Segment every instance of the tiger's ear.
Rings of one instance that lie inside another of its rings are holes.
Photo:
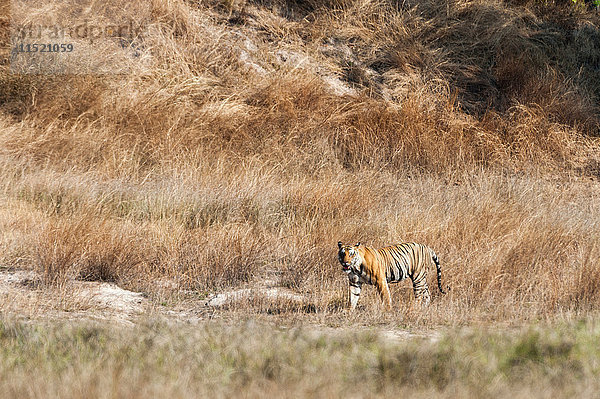
[[[359,241],[356,245],[356,247],[359,247],[361,244]]]
[[[341,249],[342,247],[342,242],[340,241],[338,241],[338,248]]]

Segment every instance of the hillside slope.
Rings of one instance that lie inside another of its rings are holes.
[[[304,293],[318,312],[338,312],[346,287],[335,259],[336,241],[363,241],[377,246],[405,240],[426,242],[438,251],[453,294],[434,298],[434,309],[426,317],[412,312],[407,317],[415,322],[528,318],[597,309],[600,279],[600,211],[598,205],[600,98],[600,16],[570,1],[470,1],[317,0],[213,1],[155,0],[148,2],[94,2],[82,12],[89,26],[104,26],[118,15],[138,29],[136,35],[111,33],[95,42],[88,37],[70,38],[80,52],[30,63],[5,51],[0,70],[0,263],[38,271],[45,285],[55,285],[70,279],[111,281],[158,298],[200,295],[275,279],[278,285]],[[37,9],[31,2],[3,4],[0,22],[5,50],[19,42],[5,33],[11,19],[26,15],[25,22],[42,24],[53,15],[66,26],[75,24],[64,10],[78,11],[69,0],[62,0]],[[393,292],[400,313],[409,309],[409,285]],[[282,306],[281,312],[307,309],[260,302],[245,304],[251,310]],[[376,306],[377,298],[367,292],[364,306]]]

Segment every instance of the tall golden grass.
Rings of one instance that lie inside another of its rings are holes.
[[[319,313],[338,312],[346,284],[334,257],[338,240],[382,245],[407,240],[428,243],[441,257],[444,279],[453,289],[446,297],[435,296],[429,311],[412,311],[409,286],[398,285],[392,290],[397,313],[413,321],[519,320],[598,310],[600,291],[598,186],[598,135],[600,76],[595,65],[600,44],[596,15],[560,2],[514,4],[497,1],[397,2],[371,0],[314,2],[189,2],[181,0],[154,0],[137,48],[151,63],[130,62],[132,73],[124,75],[14,75],[5,63],[0,71],[1,257],[2,264],[38,269],[48,285],[72,278],[115,281],[126,287],[165,296],[163,281],[168,280],[173,291],[210,293],[229,287],[257,284],[266,276],[306,295]],[[362,302],[367,309],[378,308],[376,296],[368,292]]]

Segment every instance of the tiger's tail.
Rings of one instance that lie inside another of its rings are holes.
[[[438,287],[440,291],[442,294],[446,294],[450,289],[449,285],[448,287],[447,285],[447,291],[442,290],[441,277],[441,266],[439,260],[437,256],[433,250],[431,250],[432,259],[434,262],[436,266],[437,272],[437,277]]]

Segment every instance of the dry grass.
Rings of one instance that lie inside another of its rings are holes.
[[[597,358],[600,354],[597,345],[600,336],[597,322],[585,322],[533,327],[511,331],[449,331],[438,340],[416,337],[392,340],[373,330],[281,329],[253,321],[237,323],[207,322],[194,326],[172,326],[158,322],[141,323],[131,329],[106,324],[62,323],[35,325],[2,320],[0,324],[0,391],[4,396],[28,398],[51,396],[66,398],[97,397],[133,398],[165,395],[183,398],[203,396],[222,397],[320,397],[324,394],[329,396],[384,397],[403,395],[414,397],[502,397],[509,396],[543,398],[576,395],[593,398],[599,387]]]
[[[438,252],[451,293],[443,298],[434,294],[433,305],[425,312],[413,309],[407,284],[393,287],[394,313],[358,312],[368,322],[398,320],[418,324],[457,324],[473,321],[518,321],[597,312],[600,294],[598,179],[598,135],[600,80],[597,69],[598,17],[557,3],[514,5],[490,1],[406,2],[401,6],[389,1],[271,2],[196,2],[153,0],[141,36],[131,43],[145,62],[130,61],[128,75],[15,75],[0,65],[1,263],[38,270],[49,287],[73,279],[112,281],[162,299],[257,284],[265,277],[307,296],[308,308],[253,300],[235,311],[312,314],[338,323],[345,283],[335,259],[336,241],[360,241],[377,246],[407,240],[427,243]],[[378,310],[378,300],[369,289],[360,303],[368,310]]]

